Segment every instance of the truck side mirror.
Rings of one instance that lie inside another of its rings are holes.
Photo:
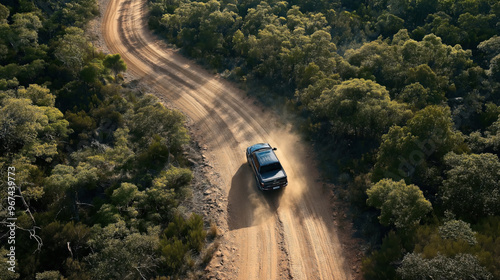
[[[278,149],[275,147],[271,150],[276,151]]]

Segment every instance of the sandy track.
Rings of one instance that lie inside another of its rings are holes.
[[[256,106],[254,101],[230,83],[220,79],[166,47],[147,30],[146,0],[110,0],[103,22],[103,32],[107,47],[113,53],[120,53],[127,64],[129,73],[154,89],[162,100],[166,100],[188,116],[197,136],[196,140],[207,147],[209,159],[219,174],[228,198],[228,232],[223,236],[237,247],[237,253],[230,256],[237,270],[234,275],[225,275],[229,279],[353,279],[342,252],[342,247],[331,217],[328,198],[317,179],[319,175],[309,156],[309,148],[276,117]],[[244,148],[258,142],[268,142],[278,148],[277,154],[289,176],[289,186],[282,192],[264,194],[257,190],[251,170],[245,163]]]

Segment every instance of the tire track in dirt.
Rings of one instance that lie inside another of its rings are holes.
[[[156,91],[161,100],[166,100],[185,113],[196,130],[196,140],[208,147],[209,157],[220,177],[228,196],[228,222],[229,232],[224,235],[225,239],[238,247],[238,253],[231,256],[238,271],[235,275],[227,275],[228,279],[351,279],[351,272],[348,268],[342,253],[342,247],[330,216],[328,200],[316,179],[319,174],[308,156],[310,152],[302,141],[278,118],[256,106],[252,100],[230,83],[220,79],[168,48],[147,29],[147,5],[145,0],[110,0],[104,19],[103,32],[107,47],[114,53],[119,53],[128,65],[129,73]],[[269,142],[280,149],[276,152],[289,176],[290,185],[282,192],[267,194],[257,191],[252,173],[245,163],[244,148],[257,142]]]

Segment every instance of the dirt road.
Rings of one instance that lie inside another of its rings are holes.
[[[119,53],[127,63],[129,73],[154,89],[163,100],[167,100],[186,114],[189,118],[198,141],[207,147],[207,156],[218,173],[227,195],[228,230],[223,237],[236,246],[236,252],[228,256],[235,267],[234,275],[225,275],[229,279],[352,279],[352,273],[345,259],[331,213],[328,198],[318,180],[319,176],[309,156],[309,148],[277,117],[257,106],[255,102],[232,84],[220,79],[174,51],[165,47],[147,28],[147,13],[146,0],[110,0],[102,26],[106,45],[112,53]],[[250,168],[246,164],[244,150],[247,146],[259,142],[267,142],[278,148],[277,153],[289,177],[289,185],[283,192],[266,194],[257,190]]]

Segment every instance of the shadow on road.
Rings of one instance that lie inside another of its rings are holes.
[[[232,179],[228,197],[228,206],[227,210],[228,214],[228,220],[229,230],[233,230],[258,225],[275,215],[279,206],[280,200],[284,190],[280,190],[267,192],[263,192],[258,189],[254,175],[247,163],[242,164]]]

